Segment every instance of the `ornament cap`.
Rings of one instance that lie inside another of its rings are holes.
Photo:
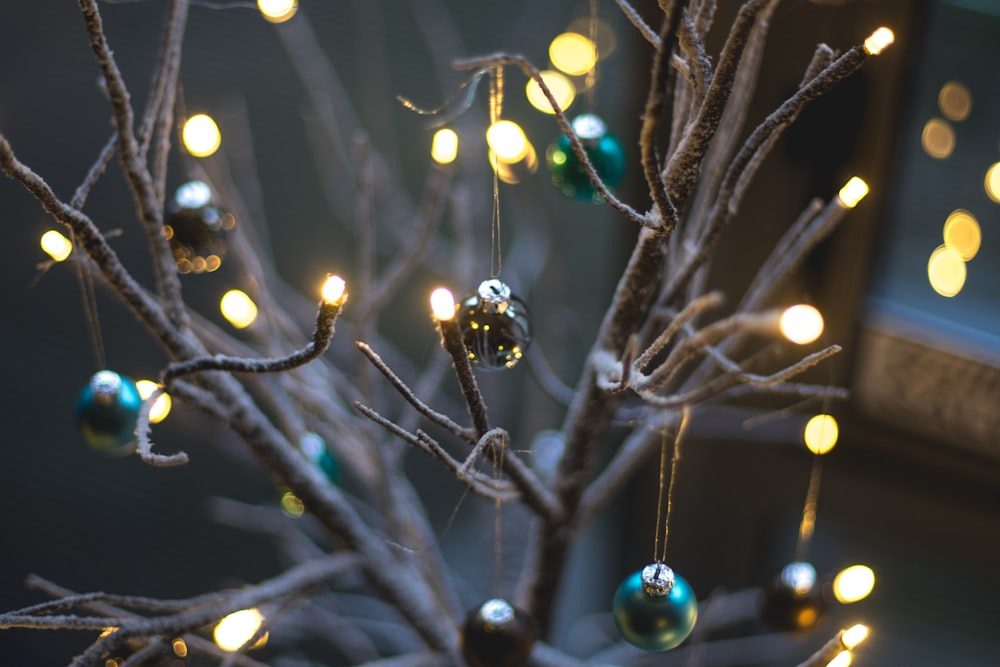
[[[663,597],[669,595],[675,583],[675,576],[671,568],[660,562],[655,562],[644,567],[641,572],[642,587],[644,592],[651,597]]]
[[[90,382],[90,387],[93,397],[94,403],[104,406],[112,406],[116,404],[120,395],[122,387],[122,378],[118,373],[108,370],[102,370],[93,375]]]
[[[586,113],[575,117],[572,122],[572,126],[575,133],[581,140],[588,141],[595,141],[604,136],[607,132],[607,127],[603,120],[598,116],[590,113]]]
[[[196,209],[208,206],[212,199],[212,189],[205,181],[193,180],[180,185],[175,194],[175,202],[177,206],[181,208]]]
[[[509,623],[514,619],[515,611],[513,607],[503,599],[495,598],[488,600],[482,604],[479,610],[479,615],[482,621],[489,626],[503,626]]]
[[[807,562],[801,561],[793,561],[784,566],[779,575],[782,582],[797,596],[803,597],[809,594],[815,585],[817,580],[817,574],[813,565]]]
[[[495,277],[481,282],[477,290],[477,293],[484,308],[492,312],[498,312],[502,314],[506,308],[511,297],[511,289],[504,283]]]

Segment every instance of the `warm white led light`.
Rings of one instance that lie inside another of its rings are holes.
[[[842,187],[838,194],[838,198],[841,204],[848,208],[854,208],[869,192],[869,188],[866,182],[859,177],[854,176]]]
[[[187,119],[182,129],[182,139],[186,149],[193,157],[206,157],[215,153],[221,145],[221,134],[217,124],[208,114],[197,114]]]
[[[868,636],[870,631],[867,625],[861,624],[857,624],[843,631],[841,638],[841,643],[848,649],[852,649],[864,641]]]
[[[833,584],[834,597],[843,604],[847,604],[859,601],[865,598],[872,592],[875,582],[875,575],[873,570],[866,565],[858,564],[846,568],[836,575]]]
[[[247,294],[240,290],[230,290],[224,294],[220,302],[220,309],[224,317],[237,329],[242,329],[251,325],[256,319],[258,312],[257,306]]]
[[[433,315],[439,321],[452,320],[455,315],[455,304],[454,297],[451,291],[443,287],[441,287],[434,290],[430,296],[430,302]]]
[[[866,52],[872,55],[877,55],[894,42],[894,34],[892,30],[883,26],[874,31],[864,42],[864,48]]]
[[[821,336],[824,328],[824,322],[821,314],[815,307],[805,304],[800,304],[787,308],[781,315],[779,325],[782,334],[791,342],[802,345],[812,343]]]
[[[161,393],[153,403],[149,411],[149,422],[155,424],[161,422],[168,416],[172,406],[172,401],[170,397],[167,393]],[[136,382],[137,389],[140,396],[144,401],[149,398],[160,385],[155,381],[143,379]]]
[[[73,248],[71,241],[58,231],[54,230],[49,230],[42,235],[40,241],[41,248],[56,262],[61,262],[68,258],[72,252]]]
[[[458,135],[454,130],[446,128],[442,128],[435,133],[432,140],[431,155],[435,162],[442,164],[450,164],[456,159],[458,150]]]
[[[326,279],[321,289],[322,300],[328,304],[335,305],[342,303],[345,295],[346,283],[340,276],[334,275],[329,275]]]
[[[254,637],[265,619],[257,608],[250,608],[237,611],[230,614],[221,619],[214,629],[213,636],[217,645],[224,650],[231,652],[238,650]]]
[[[297,0],[258,0],[257,5],[263,16],[267,21],[274,23],[282,23],[292,18],[297,11],[298,4]]]

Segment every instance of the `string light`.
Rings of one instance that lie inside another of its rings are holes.
[[[220,302],[220,310],[227,321],[237,329],[242,329],[251,325],[256,319],[258,312],[257,306],[246,293],[235,288],[225,293]]]
[[[290,491],[287,491],[281,495],[280,506],[284,513],[293,518],[301,517],[305,513],[305,508],[304,504],[300,498]]]
[[[213,636],[216,644],[225,651],[234,652],[241,648],[254,637],[262,625],[264,618],[260,611],[254,607],[237,611],[230,614],[221,619],[214,629]],[[266,641],[266,632],[251,648],[262,646]]]
[[[875,582],[875,573],[871,568],[865,565],[859,564],[846,568],[837,574],[833,583],[833,592],[836,599],[843,604],[853,603],[866,598],[872,592]]]
[[[43,251],[47,253],[54,261],[61,262],[67,259],[72,252],[73,248],[71,241],[58,231],[54,230],[44,232],[40,239],[40,245]]]
[[[572,81],[562,73],[554,70],[545,70],[540,72],[540,77],[555,99],[559,108],[565,111],[571,106],[576,96],[576,90]],[[544,93],[541,86],[532,77],[526,85],[526,96],[530,104],[535,108],[547,114],[555,114],[555,110]]]
[[[832,659],[827,663],[826,667],[847,667],[851,664],[852,656],[850,652],[846,650],[840,652]]]
[[[933,251],[929,259],[927,268],[929,281],[933,289],[943,297],[955,297],[963,288],[967,277],[967,271],[965,263],[960,253],[946,245],[942,244]]]
[[[984,178],[984,186],[986,193],[993,202],[1000,203],[1000,161],[989,167]]]
[[[455,305],[454,296],[451,291],[443,287],[434,290],[430,296],[430,303],[433,314],[436,320],[441,321],[452,320],[455,316]]]
[[[925,124],[921,134],[921,145],[928,155],[936,159],[945,159],[950,156],[955,147],[956,141],[954,131],[947,122],[939,118],[932,118]]]
[[[272,23],[282,23],[289,20],[296,14],[298,6],[297,0],[258,0],[257,5],[263,16],[266,20]]]
[[[838,423],[833,416],[826,414],[817,414],[808,420],[803,432],[804,443],[809,451],[817,455],[825,454],[832,450],[837,443],[839,432]]]
[[[877,55],[894,42],[894,34],[892,30],[883,26],[875,30],[864,42],[864,50],[871,55]]]
[[[150,423],[154,424],[162,422],[169,415],[172,405],[172,400],[168,393],[161,393],[153,403],[149,411],[149,419]],[[136,381],[136,386],[140,396],[144,401],[150,397],[160,386],[157,382],[146,379]]]
[[[491,150],[496,156],[497,160],[501,162],[514,163],[521,161],[529,154],[529,143],[525,134],[518,124],[509,120],[499,120],[491,125],[486,132],[487,142]]]
[[[197,114],[187,119],[182,129],[182,139],[186,149],[193,157],[206,157],[215,153],[221,145],[221,134],[217,124],[208,114]]]
[[[172,647],[174,654],[178,657],[186,657],[188,654],[188,648],[185,641],[180,638],[173,640]]]
[[[869,187],[865,181],[859,177],[855,176],[848,180],[838,193],[838,200],[845,208],[854,208],[869,192]]]
[[[321,291],[321,295],[324,302],[331,305],[341,305],[346,298],[345,290],[346,286],[344,279],[339,276],[331,274],[327,277],[322,286]]]
[[[432,140],[431,155],[433,160],[442,165],[451,163],[456,159],[458,150],[458,135],[453,129],[444,128],[437,131],[434,135]]]
[[[947,217],[943,230],[943,237],[946,246],[959,253],[964,261],[968,261],[974,258],[981,246],[981,231],[978,221],[970,212],[962,209],[956,209]]]
[[[870,630],[865,624],[857,624],[843,631],[841,638],[841,642],[846,649],[853,649],[868,637]]]
[[[550,59],[554,66],[563,72],[572,76],[583,76],[595,66],[597,59],[597,52],[596,47],[590,39],[578,33],[568,32],[559,35],[550,43],[549,52]]]
[[[779,327],[782,334],[791,342],[801,345],[812,343],[821,336],[824,328],[824,322],[821,314],[815,307],[805,304],[799,304],[788,308],[780,315]]]
[[[959,82],[951,81],[944,84],[938,94],[938,104],[941,111],[948,119],[959,122],[965,120],[971,111],[972,103],[972,95],[966,86]]]

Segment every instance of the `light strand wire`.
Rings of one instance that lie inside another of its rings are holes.
[[[688,425],[690,416],[690,407],[685,405],[681,411],[681,419],[674,436],[669,458],[669,474],[668,470],[668,443],[667,412],[664,413],[661,435],[657,512],[654,536],[654,562],[664,563],[666,558],[670,519],[673,507],[673,495],[681,453],[680,447]]]

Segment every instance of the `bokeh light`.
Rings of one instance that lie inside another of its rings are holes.
[[[833,416],[826,414],[817,414],[808,420],[803,431],[803,439],[808,451],[818,455],[826,454],[833,449],[837,442],[839,434],[839,429],[837,421]]]
[[[967,273],[965,262],[957,251],[943,244],[933,251],[928,261],[927,269],[929,281],[933,289],[939,294],[946,297],[954,297],[961,291],[965,284]]]
[[[458,135],[454,130],[447,128],[442,128],[435,133],[432,140],[431,153],[432,159],[436,162],[443,165],[452,163],[456,159],[458,151]]]
[[[961,122],[967,118],[972,109],[972,96],[967,87],[961,83],[955,81],[951,81],[944,84],[938,94],[938,105],[943,115],[950,120]]]
[[[50,230],[43,233],[40,239],[40,246],[54,261],[61,262],[67,259],[72,252],[73,248],[72,242],[60,232],[55,230]]]
[[[154,424],[162,422],[169,415],[172,405],[172,401],[168,393],[161,393],[153,403],[149,411],[149,421]],[[147,379],[137,380],[136,385],[139,395],[144,401],[150,397],[160,386],[157,382]]]
[[[857,602],[869,596],[875,586],[875,572],[869,567],[862,564],[857,564],[844,569],[836,575],[833,584],[833,593],[838,602],[845,604]]]
[[[216,644],[225,651],[233,652],[238,650],[253,638],[262,625],[264,618],[260,611],[254,607],[237,611],[230,614],[221,619],[214,629],[213,636]],[[263,638],[253,645],[255,647],[262,645]]]
[[[529,152],[529,144],[526,136],[518,124],[509,120],[499,120],[491,125],[486,132],[487,144],[500,162],[516,163],[525,158]]]
[[[921,134],[921,144],[926,153],[935,159],[944,159],[950,156],[954,149],[956,141],[954,131],[947,122],[939,118],[931,118],[925,125]]]
[[[305,511],[304,503],[295,494],[290,491],[285,491],[280,498],[280,507],[285,514],[293,518],[301,517]]]
[[[549,54],[552,64],[559,70],[572,76],[581,76],[587,73],[595,66],[597,59],[597,52],[594,43],[586,36],[573,32],[566,32],[554,38],[549,47]]]
[[[193,157],[206,157],[215,153],[221,145],[221,134],[217,124],[208,114],[197,114],[187,119],[182,129],[182,139],[186,149]]]
[[[224,294],[220,302],[220,309],[224,317],[233,326],[238,329],[246,328],[254,322],[258,314],[257,306],[247,294],[240,290],[230,290]]]
[[[178,638],[172,641],[172,648],[175,656],[185,658],[188,654],[188,648],[186,643],[182,638]]]
[[[257,4],[258,8],[265,19],[273,23],[282,23],[289,20],[296,14],[298,6],[297,0],[258,0]]]
[[[821,336],[824,328],[824,323],[821,313],[813,306],[805,304],[799,304],[788,308],[781,314],[779,322],[781,333],[791,342],[802,345],[814,342]]]
[[[990,166],[987,171],[984,180],[984,186],[986,193],[993,202],[1000,203],[1000,161]]]
[[[959,253],[963,260],[968,261],[974,258],[981,246],[981,231],[978,221],[970,212],[962,209],[956,209],[947,217],[943,230],[944,243],[947,247]]]
[[[554,70],[545,70],[540,73],[540,77],[554,97],[560,109],[564,111],[570,107],[575,99],[576,90],[572,81],[562,73]],[[533,79],[529,79],[526,88],[526,96],[530,104],[538,110],[548,114],[554,114],[555,111],[539,84]]]

